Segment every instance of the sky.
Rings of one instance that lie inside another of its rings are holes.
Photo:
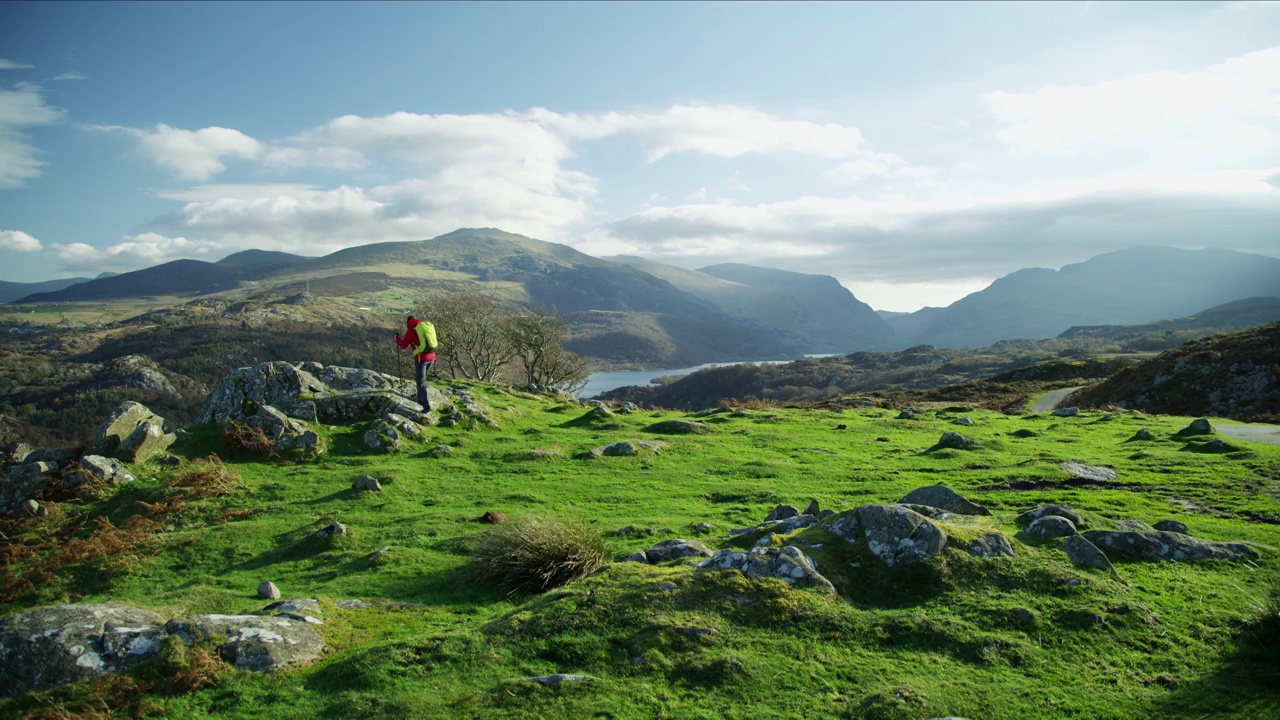
[[[1135,244],[1225,248],[1280,256],[1280,2],[712,3],[40,3],[0,2],[0,280],[33,281],[132,270],[179,258],[215,260],[248,247],[317,255],[364,243],[429,238],[462,227],[495,227],[606,256],[626,253],[688,268],[733,261],[831,275],[877,309],[904,311],[949,303],[1020,267],[1057,267]]]

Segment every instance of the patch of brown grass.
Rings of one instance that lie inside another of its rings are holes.
[[[223,426],[223,438],[224,444],[229,450],[246,453],[256,457],[269,458],[275,458],[279,457],[274,445],[266,436],[262,428],[232,421],[228,421]]]

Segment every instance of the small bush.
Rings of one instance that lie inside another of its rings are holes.
[[[279,457],[275,446],[266,436],[261,427],[229,421],[223,425],[223,434],[224,444],[229,450],[243,452],[257,457],[270,458]]]
[[[560,520],[531,518],[505,523],[483,535],[476,548],[473,572],[476,582],[504,590],[511,594],[535,594],[575,581],[606,565],[611,559],[599,532],[589,526]]]

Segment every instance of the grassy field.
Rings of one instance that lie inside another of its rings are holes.
[[[594,429],[573,423],[586,409],[481,386],[503,429],[431,428],[430,439],[396,455],[372,455],[359,443],[362,428],[322,428],[331,451],[315,463],[270,463],[227,453],[213,428],[193,428],[179,469],[144,468],[138,481],[94,500],[55,504],[48,519],[4,529],[12,541],[35,549],[5,568],[10,578],[32,575],[41,558],[78,535],[58,533],[95,517],[139,529],[121,551],[59,566],[25,591],[12,583],[3,612],[59,602],[129,602],[165,615],[258,612],[257,584],[272,579],[286,598],[320,598],[327,655],[313,666],[264,675],[224,669],[211,686],[180,693],[115,694],[122,715],[251,717],[880,718],[1272,718],[1280,716],[1280,655],[1250,646],[1243,623],[1257,616],[1280,566],[1280,448],[1252,444],[1225,455],[1190,451],[1172,437],[1189,419],[1089,412],[1070,418],[957,410],[897,421],[897,411],[772,409],[705,415],[707,435],[658,436],[645,428],[682,412],[633,413]],[[943,553],[915,569],[893,571],[858,559],[815,527],[790,540],[824,545],[809,552],[844,595],[835,598],[732,572],[616,562],[591,578],[535,597],[511,598],[470,582],[467,570],[485,511],[572,520],[601,530],[616,560],[670,537],[698,538],[713,548],[730,547],[727,530],[757,524],[779,502],[803,507],[813,498],[832,510],[895,501],[914,488],[941,482],[990,508],[993,516],[945,526],[953,539]],[[1262,546],[1258,563],[1117,563],[1119,577],[1073,567],[1055,541],[1013,540],[1017,558],[977,559],[962,550],[965,537],[994,528],[1014,537],[1016,512],[1041,502],[1061,502],[1083,511],[1095,528],[1122,520],[1180,519],[1203,539],[1252,541]],[[87,711],[94,689],[82,686],[0,701],[0,717]],[[167,489],[165,480],[187,473],[215,451],[237,479],[230,494]],[[576,454],[618,440],[661,440],[669,447],[649,457],[578,459]],[[1119,476],[1107,486],[1071,486],[1056,463],[1069,460],[1112,466]],[[923,452],[951,429],[983,443],[977,450]],[[553,673],[584,673],[599,679],[551,690],[523,679]],[[341,598],[380,598],[408,605],[344,611],[333,604]],[[336,520],[348,525],[350,535],[322,542],[306,534]],[[383,493],[355,493],[351,478],[365,472],[381,479]],[[1125,442],[1141,427],[1155,433],[1155,442]],[[613,532],[629,524],[655,533],[624,537]],[[440,443],[456,450],[443,458],[425,452]],[[715,527],[700,537],[693,527],[706,521]],[[961,415],[975,420],[970,428],[952,424]]]

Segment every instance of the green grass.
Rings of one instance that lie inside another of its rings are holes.
[[[1231,441],[1247,450],[1225,456],[1188,452],[1172,436],[1188,419],[1086,412],[1072,419],[1040,414],[1012,417],[976,410],[896,421],[897,411],[768,409],[715,415],[707,435],[663,436],[667,449],[642,457],[578,459],[587,450],[619,440],[653,439],[643,428],[680,412],[621,414],[604,429],[574,423],[586,411],[482,388],[504,429],[437,428],[398,455],[373,455],[361,451],[362,427],[323,429],[331,453],[313,464],[282,465],[225,455],[214,430],[197,428],[184,455],[194,459],[216,450],[242,479],[238,489],[161,517],[157,544],[126,571],[72,566],[4,610],[69,601],[124,601],[165,614],[257,612],[256,586],[274,580],[286,597],[318,597],[324,609],[326,656],[311,667],[267,675],[227,671],[218,687],[149,697],[169,717],[664,717],[1023,718],[1276,717],[1280,702],[1274,679],[1276,649],[1238,641],[1280,568],[1280,448]],[[916,487],[941,482],[992,509],[993,516],[946,526],[953,539],[942,555],[911,571],[889,571],[814,527],[785,541],[824,545],[810,554],[845,595],[836,599],[733,573],[620,563],[577,583],[522,600],[471,583],[468,567],[488,509],[519,517],[555,517],[597,528],[616,560],[670,537],[696,537],[714,547],[743,546],[726,531],[759,523],[777,502],[803,507],[811,498],[834,510],[898,499]],[[974,559],[961,550],[966,538],[994,528],[1014,537],[1016,512],[1043,501],[1072,505],[1102,527],[1116,520],[1180,519],[1205,540],[1248,540],[1266,547],[1258,564],[1118,563],[1120,579],[1073,567],[1055,543],[1014,541],[1017,559]],[[60,519],[80,513],[104,515],[117,524],[160,496],[167,470],[145,468],[137,482],[95,502],[63,504],[44,524],[20,532],[46,538]],[[1114,466],[1119,474],[1113,487],[1069,487],[1055,463],[1068,460]],[[14,716],[87,697],[87,687],[0,701],[0,716]],[[522,678],[559,672],[589,674],[600,680],[552,691]],[[978,450],[923,453],[946,430],[981,441]],[[349,597],[387,599],[421,606],[343,611],[332,602]],[[334,541],[307,541],[306,533],[337,520],[352,534]],[[350,481],[365,472],[382,481],[381,494],[352,492]],[[611,534],[627,524],[657,529],[654,537]],[[1157,441],[1125,443],[1140,426],[1153,431]],[[456,448],[445,458],[424,455],[438,443]],[[691,525],[713,522],[713,533],[698,537]],[[976,420],[971,428],[950,424],[961,413]],[[538,458],[535,449],[559,450],[557,457]],[[714,628],[715,633],[686,633],[680,627]],[[369,555],[385,545],[392,551],[376,561]],[[1039,437],[1012,437],[1022,427]]]

